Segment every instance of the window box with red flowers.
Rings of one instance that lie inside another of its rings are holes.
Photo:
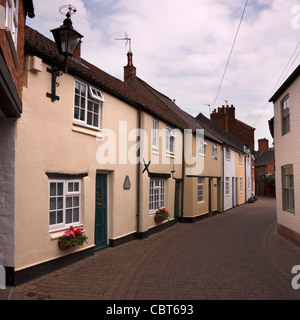
[[[165,220],[169,220],[169,213],[167,209],[165,208],[161,208],[161,207],[156,211],[155,216],[155,222],[157,223],[161,222]]]
[[[84,233],[84,229],[82,228],[75,228],[71,226],[68,230],[65,231],[63,236],[60,237],[58,241],[58,245],[61,250],[65,250],[71,248],[75,248],[81,246],[83,246],[84,242],[87,242],[87,237]]]

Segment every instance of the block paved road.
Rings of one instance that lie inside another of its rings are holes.
[[[292,276],[291,272],[293,265],[300,265],[300,248],[277,234],[275,200],[270,198],[260,198],[253,204],[246,204],[193,224],[179,223],[172,227],[143,240],[138,240],[113,248],[109,248],[96,252],[93,256],[37,279],[16,287],[9,287],[5,290],[0,290],[0,299],[15,300],[204,300],[276,300],[300,300],[300,290],[294,290],[291,285]]]

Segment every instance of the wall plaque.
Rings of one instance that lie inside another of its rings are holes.
[[[130,190],[131,186],[131,185],[130,181],[129,176],[126,176],[123,186],[123,189],[126,190]]]

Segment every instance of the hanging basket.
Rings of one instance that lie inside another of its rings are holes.
[[[155,222],[158,223],[159,223],[165,220],[165,218],[161,216],[155,216]]]
[[[60,250],[66,250],[71,248],[71,246],[61,242],[62,241],[58,241],[58,246]]]

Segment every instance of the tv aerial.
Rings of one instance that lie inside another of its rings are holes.
[[[211,105],[209,104],[203,104],[209,107],[209,114],[211,114]]]
[[[117,38],[114,40],[119,40],[126,41],[125,45],[126,47],[129,43],[129,52],[131,52],[131,37],[130,39],[126,32],[125,31],[125,38]]]

